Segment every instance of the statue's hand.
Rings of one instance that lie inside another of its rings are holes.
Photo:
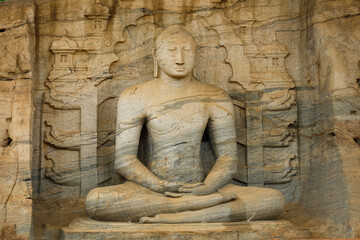
[[[182,183],[179,189],[184,188],[193,188],[201,186],[205,184],[204,182],[199,182],[195,183]]]
[[[191,195],[191,193],[178,193],[180,192],[179,189],[184,189],[182,188],[190,189],[198,187],[204,185],[204,183],[202,182],[192,183],[188,183],[170,182],[166,182],[166,180],[163,184],[164,190],[164,195],[168,197],[173,197],[175,198],[180,197],[184,195]]]
[[[182,186],[181,184],[183,183],[177,182],[173,182],[163,181],[163,186],[164,192],[178,192],[178,189]]]
[[[188,194],[200,196],[203,195],[208,195],[216,192],[216,188],[212,187],[214,186],[208,186],[210,185],[202,184],[204,185],[193,187],[180,187],[178,191],[180,193],[185,194],[183,195]]]

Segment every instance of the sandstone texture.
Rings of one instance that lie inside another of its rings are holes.
[[[309,238],[309,234],[296,228],[290,223],[286,221],[261,221],[251,222],[229,223],[181,224],[153,224],[149,225],[139,224],[119,223],[111,222],[105,223],[83,218],[79,218],[68,226],[62,229],[61,235],[61,239],[112,239],[189,239],[193,240],[202,239],[246,240],[268,239],[279,238],[285,239],[302,238]]]
[[[275,218],[282,213],[284,206],[284,198],[279,190],[239,186],[230,183],[238,173],[238,162],[236,128],[234,107],[230,96],[223,90],[212,85],[199,82],[194,76],[197,46],[194,38],[183,26],[171,25],[158,35],[153,49],[154,79],[125,89],[120,95],[117,108],[114,171],[124,178],[125,182],[113,186],[96,188],[89,192],[86,198],[86,209],[91,218],[102,221],[109,221],[176,224],[183,223],[198,223],[246,221]],[[201,143],[206,134],[209,140],[209,147],[215,159],[210,171],[206,173],[201,155]],[[146,132],[147,137],[141,136],[141,132]],[[140,142],[146,146],[144,150]]]
[[[297,238],[360,238],[360,130],[360,5],[358,0],[201,0],[197,1],[143,0],[7,0],[0,2],[0,181],[0,238],[66,239],[119,237],[128,234],[114,229],[116,225],[127,228],[125,223],[105,223],[86,219],[85,197],[92,189],[123,183],[125,179],[114,171],[116,127],[117,115],[124,113],[117,110],[119,96],[129,87],[151,81],[154,77],[153,50],[157,36],[170,25],[180,24],[193,36],[197,45],[195,68],[192,75],[199,81],[222,89],[230,96],[234,109],[238,171],[230,183],[238,186],[276,189],[283,195],[286,203],[284,212],[277,221],[265,222],[227,223],[231,231],[224,230],[224,226],[215,224],[176,227],[172,225],[137,225],[133,227],[142,237],[167,239],[168,234],[191,239],[199,226],[200,231],[213,231],[218,238],[240,239]],[[211,146],[211,137],[205,135],[201,142],[201,159],[205,174],[210,172],[216,159]],[[147,144],[148,132],[141,131],[138,156],[145,160],[151,150]],[[262,231],[271,235],[250,235]],[[151,236],[145,233],[152,226]],[[152,97],[157,98],[160,94],[155,92]]]
[[[32,216],[32,194],[31,173],[32,147],[33,113],[34,105],[32,99],[32,88],[33,84],[35,52],[34,17],[35,7],[33,3],[29,2],[24,2],[17,4],[10,4],[0,3],[0,50],[0,131],[0,180],[1,184],[0,193],[0,237],[11,238],[16,236],[20,238],[26,238],[30,237]]]

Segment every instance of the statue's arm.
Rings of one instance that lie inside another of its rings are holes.
[[[212,145],[215,151],[217,159],[213,167],[204,181],[204,185],[192,188],[186,187],[180,187],[179,192],[186,194],[201,195],[205,195],[213,193],[220,189],[230,182],[231,180],[237,172],[237,148],[235,126],[234,112],[233,105],[229,96],[223,91],[219,89],[217,96],[213,97],[207,101],[207,109],[209,113],[209,133]]]
[[[212,186],[217,190],[228,184],[237,172],[238,171],[236,134],[235,125],[235,117],[233,105],[229,96],[224,92],[222,92],[221,97],[215,99],[209,102],[208,107],[210,116],[209,123],[209,132],[211,143],[215,151],[217,159],[213,167],[205,180],[205,185]]]
[[[137,157],[137,155],[140,137],[142,127],[146,117],[143,103],[144,102],[138,94],[133,93],[132,89],[127,89],[120,95],[118,103],[117,114],[115,161],[115,171],[126,179],[154,191],[162,193],[164,192],[164,182],[152,173],[146,166],[141,163]]]

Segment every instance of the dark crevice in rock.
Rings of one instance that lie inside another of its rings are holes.
[[[352,139],[354,140],[356,144],[360,145],[360,138],[359,137],[356,137]]]
[[[0,78],[0,81],[12,81],[16,79],[8,79]]]
[[[335,136],[337,135],[333,132],[329,133],[329,136]]]
[[[356,80],[359,87],[360,87],[360,78],[356,78],[358,79]]]
[[[5,139],[5,145],[8,146],[12,143],[13,139],[12,141],[12,138],[8,137],[9,138]]]
[[[188,142],[181,142],[173,145],[175,146],[182,145],[182,144],[186,144]]]
[[[6,28],[2,28],[4,29],[0,29],[0,32],[5,32],[6,30]]]

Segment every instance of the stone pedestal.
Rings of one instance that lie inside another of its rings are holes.
[[[146,239],[180,239],[193,240],[204,239],[208,240],[212,239],[231,240],[253,240],[272,239],[276,238],[281,239],[292,239],[309,238],[308,232],[298,229],[288,221],[267,221],[245,222],[221,223],[213,223],[175,224],[148,224],[130,223],[108,222],[101,222],[86,218],[77,218],[67,227],[62,228],[61,239],[135,239],[139,240]]]

